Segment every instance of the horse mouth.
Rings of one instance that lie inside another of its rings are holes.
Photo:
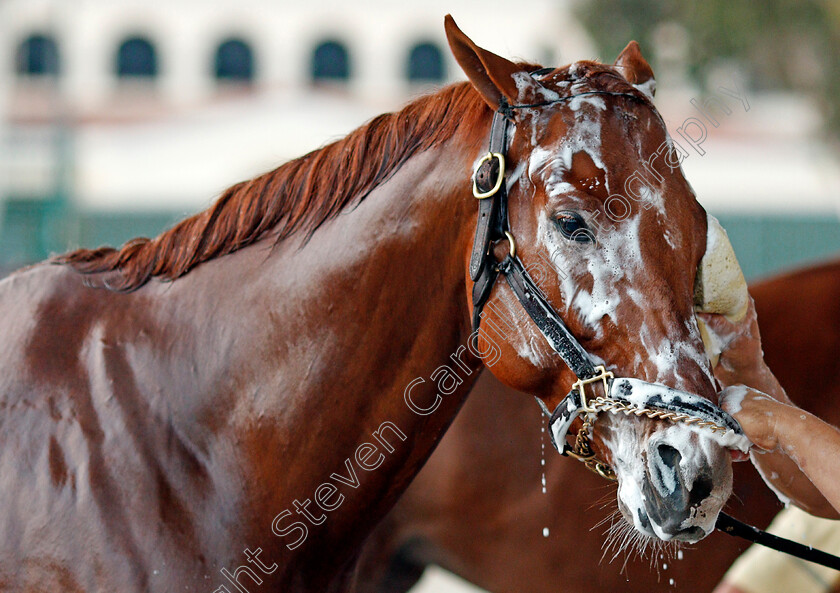
[[[660,525],[653,523],[646,509],[636,509],[632,520],[628,518],[631,514],[624,504],[619,500],[619,509],[626,519],[632,524],[634,528],[644,536],[652,540],[657,539],[668,542],[671,541],[693,544],[698,542],[710,534],[701,527],[696,525],[670,532],[665,529]]]
[[[695,543],[707,536],[714,530],[716,519],[731,491],[732,471],[728,451],[697,436],[691,442],[683,440],[672,444],[664,433],[660,438],[652,437],[632,467],[617,467],[620,485],[618,495],[619,509],[624,517],[642,535],[664,541]],[[698,449],[705,450],[703,455],[698,455]]]

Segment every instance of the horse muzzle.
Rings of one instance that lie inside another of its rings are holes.
[[[670,436],[667,429],[648,441],[645,458],[645,478],[641,483],[643,510],[649,521],[649,531],[659,539],[692,542],[698,541],[714,530],[716,518],[727,498],[732,484],[732,473],[726,450],[715,443],[701,443],[705,437],[695,433],[684,433]]]
[[[749,450],[750,443],[734,418],[704,398],[687,392],[636,379],[616,378],[601,366],[597,377],[577,382],[571,392],[557,408],[549,421],[552,442],[561,454],[578,458],[594,471],[605,477],[619,482],[618,502],[622,514],[641,533],[664,540],[695,542],[709,534],[714,528],[716,518],[731,490],[732,472],[728,449]],[[613,455],[612,466],[597,459],[589,443],[590,433],[599,415],[604,413],[608,416],[605,427],[611,436],[604,442]],[[587,397],[586,386],[596,382],[603,383],[604,395]],[[584,421],[570,444],[567,440],[572,425],[579,416]],[[650,421],[656,421],[655,430],[651,430]]]

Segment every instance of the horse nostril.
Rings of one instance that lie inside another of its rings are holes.
[[[660,444],[657,448],[657,454],[665,465],[675,469],[681,459],[681,455],[677,449],[667,444]]]
[[[714,487],[714,482],[712,478],[708,476],[700,476],[692,483],[690,491],[690,500],[692,505],[699,505],[704,500],[711,495]]]
[[[649,474],[660,496],[666,498],[679,497],[683,489],[681,476],[678,468],[681,459],[681,455],[678,450],[668,444],[659,444],[652,452],[649,462]],[[674,500],[673,503],[680,504],[680,500]]]
[[[711,467],[706,466],[682,468],[685,461],[681,452],[675,446],[661,442],[648,444],[646,467],[647,478],[643,483],[641,489],[644,499],[644,509],[654,531],[660,538],[692,542],[702,539],[707,534],[703,526],[708,526],[717,514],[713,504],[705,504],[715,489],[717,482]],[[637,521],[637,529],[642,521]]]

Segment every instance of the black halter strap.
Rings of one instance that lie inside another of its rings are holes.
[[[579,378],[589,378],[596,374],[595,368],[589,356],[533,281],[515,252],[515,243],[510,243],[511,251],[502,262],[497,262],[490,250],[491,243],[505,239],[512,242],[508,224],[507,201],[507,189],[504,177],[504,157],[507,147],[507,132],[510,120],[506,114],[512,109],[525,106],[511,106],[504,103],[494,115],[491,129],[489,153],[485,156],[476,173],[474,183],[477,195],[488,194],[479,200],[478,220],[470,262],[470,273],[473,280],[473,330],[479,329],[482,309],[489,296],[498,274],[502,273],[519,301],[552,347]],[[489,193],[497,186],[495,193]]]
[[[473,285],[473,329],[478,331],[483,307],[488,299],[499,273],[503,274],[508,284],[525,310],[548,342],[580,380],[585,382],[599,374],[592,362],[589,356],[533,281],[515,251],[515,243],[508,226],[507,191],[505,176],[505,160],[508,130],[515,109],[534,108],[549,105],[584,95],[612,95],[641,100],[632,94],[592,91],[535,104],[521,105],[510,105],[503,98],[500,107],[494,114],[491,130],[489,152],[480,162],[474,177],[474,194],[479,200],[479,214],[469,268]],[[721,512],[715,527],[723,532],[814,563],[840,571],[840,557],[770,534],[741,522]],[[581,404],[576,402],[574,388],[552,414],[541,404],[546,415],[551,416],[550,427],[555,426],[567,416],[573,420]],[[502,262],[497,262],[490,249],[492,244],[503,239],[510,241],[510,252]],[[561,454],[568,454],[563,437],[563,444],[554,442]],[[715,410],[726,420],[729,416],[721,410]]]

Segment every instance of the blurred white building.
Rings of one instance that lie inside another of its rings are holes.
[[[0,113],[5,121],[4,143],[0,144],[0,193],[15,199],[39,199],[63,191],[81,210],[187,211],[202,207],[225,187],[312,149],[351,130],[378,112],[396,109],[412,95],[462,77],[446,46],[442,17],[450,11],[475,40],[502,54],[551,64],[595,53],[571,15],[567,1],[529,0],[513,9],[499,0],[481,2],[432,0],[409,7],[385,0],[367,0],[352,3],[324,0],[314,3],[279,0],[0,0]]]
[[[119,243],[137,233],[155,233],[164,225],[207,204],[230,184],[257,174],[345,134],[377,113],[397,109],[412,96],[463,76],[447,49],[442,18],[448,11],[477,43],[507,57],[557,65],[585,58],[614,59],[599,55],[572,13],[575,0],[524,0],[514,5],[499,1],[433,0],[407,5],[384,0],[298,2],[279,0],[0,0],[0,219],[0,261],[32,259],[73,244]],[[832,154],[817,140],[821,118],[803,97],[755,96],[748,90],[751,110],[735,112],[718,128],[709,127],[704,156],[687,160],[685,170],[705,206],[720,215],[732,214],[746,219],[749,238],[775,235],[775,219],[755,227],[754,217],[799,214],[836,221],[840,196],[840,174]],[[672,132],[688,117],[698,116],[690,100],[701,95],[687,86],[679,68],[686,45],[680,27],[664,28],[659,48],[642,48],[661,63],[658,104]],[[756,269],[780,261],[776,253],[764,254]]]
[[[26,69],[26,43],[35,40],[35,48],[45,58],[35,68],[58,70],[60,92],[77,113],[87,116],[114,110],[125,97],[144,87],[164,104],[186,106],[215,98],[221,81],[249,80],[259,89],[300,88],[308,85],[314,76],[346,78],[347,87],[364,96],[398,98],[411,89],[411,78],[447,79],[454,75],[454,64],[447,52],[442,23],[444,14],[451,11],[476,40],[506,55],[516,55],[550,63],[569,56],[591,55],[592,49],[569,13],[567,1],[529,0],[512,9],[509,3],[492,0],[481,2],[433,0],[408,6],[385,0],[367,0],[351,3],[327,0],[310,3],[280,0],[6,0],[0,4],[0,71],[4,80],[17,80],[14,70]],[[15,85],[18,99],[26,95],[20,80]]]

